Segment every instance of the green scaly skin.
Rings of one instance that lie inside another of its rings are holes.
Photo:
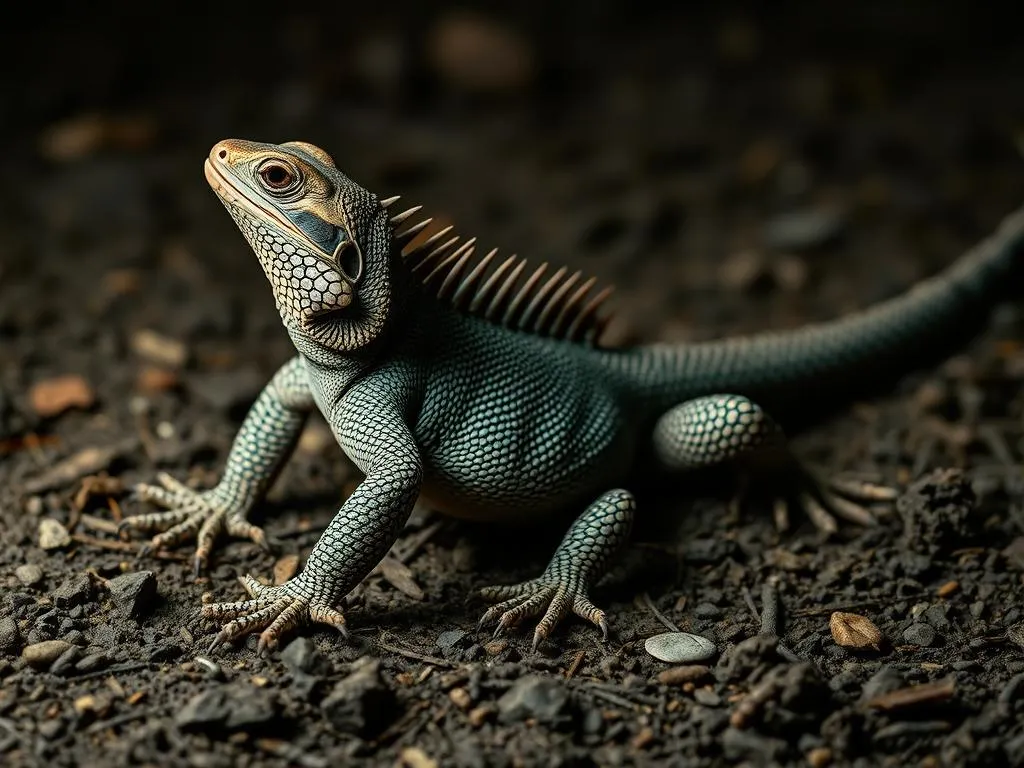
[[[424,288],[404,262],[386,204],[342,174],[323,150],[300,141],[277,146],[229,139],[214,146],[206,163],[206,177],[253,248],[270,282],[283,323],[297,350],[255,402],[233,444],[222,481],[208,492],[193,491],[164,475],[161,486],[139,485],[137,495],[170,510],[127,518],[125,528],[161,530],[149,546],[164,547],[197,538],[196,569],[203,568],[219,531],[265,543],[262,531],[245,521],[290,451],[307,414],[316,408],[326,418],[340,446],[366,477],[341,507],[311,552],[302,572],[284,585],[267,587],[246,576],[249,601],[203,605],[203,616],[225,622],[214,645],[260,629],[260,652],[276,647],[281,635],[306,620],[345,628],[340,602],[387,553],[420,495],[454,515],[506,520],[583,508],[541,576],[519,585],[487,588],[483,595],[500,603],[484,614],[481,624],[497,623],[499,631],[539,614],[533,645],[545,638],[560,619],[574,612],[607,632],[607,616],[589,600],[589,589],[628,538],[636,503],[622,485],[632,467],[655,460],[670,470],[694,470],[732,460],[757,465],[771,458],[773,489],[827,531],[836,529],[836,517],[871,525],[867,503],[892,501],[891,488],[819,478],[791,458],[775,420],[799,417],[808,401],[835,399],[899,366],[901,372],[924,351],[948,346],[950,336],[978,329],[1022,259],[1024,209],[1009,216],[997,232],[944,272],[896,299],[837,321],[796,330],[685,346],[651,345],[617,351],[516,331],[457,310]]]

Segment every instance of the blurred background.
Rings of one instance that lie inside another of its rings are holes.
[[[504,7],[422,3],[334,4],[269,14],[240,5],[195,14],[142,4],[96,6],[53,2],[24,25],[4,25],[0,221],[0,388],[11,404],[32,380],[70,370],[82,372],[113,403],[136,381],[137,330],[149,329],[186,346],[190,367],[234,372],[244,362],[256,383],[290,353],[258,265],[204,182],[200,164],[213,143],[224,137],[318,142],[355,179],[382,196],[398,194],[493,247],[585,269],[619,286],[611,340],[696,338],[828,317],[893,293],[948,262],[1024,199],[1024,49],[1010,15],[977,3],[725,3],[697,8],[650,3],[523,2]]]

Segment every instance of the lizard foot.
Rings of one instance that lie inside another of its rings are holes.
[[[534,632],[532,646],[535,651],[540,642],[548,637],[558,622],[572,613],[596,625],[602,631],[602,640],[607,640],[609,628],[606,613],[592,604],[582,587],[569,581],[548,578],[544,576],[517,585],[484,587],[479,594],[489,601],[501,601],[486,611],[479,621],[478,630],[498,622],[493,636],[497,637],[527,618],[543,615]]]
[[[201,492],[193,490],[166,473],[159,473],[158,478],[160,485],[138,484],[133,489],[133,498],[166,507],[168,511],[139,514],[127,517],[117,526],[119,536],[128,530],[159,531],[139,552],[139,557],[144,556],[155,550],[175,546],[194,537],[197,543],[194,559],[194,570],[197,576],[205,569],[217,535],[222,531],[231,536],[249,539],[264,549],[270,550],[264,530],[245,520],[245,510],[238,508],[216,488]]]
[[[824,478],[809,470],[802,468],[795,484],[790,487],[790,492],[776,497],[774,511],[776,525],[781,531],[789,528],[789,511],[792,503],[802,511],[820,531],[830,535],[838,530],[837,517],[864,527],[875,525],[878,521],[869,507],[874,504],[885,504],[893,502],[899,494],[895,488],[859,480],[840,478]]]
[[[327,624],[337,629],[344,637],[348,636],[345,619],[342,612],[317,599],[307,597],[300,577],[278,586],[264,585],[248,575],[239,579],[252,599],[242,601],[204,604],[200,612],[204,618],[227,621],[210,646],[210,653],[224,643],[261,629],[257,651],[258,655],[265,656],[276,648],[282,635],[308,622]]]

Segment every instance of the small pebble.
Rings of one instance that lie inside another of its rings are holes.
[[[33,564],[24,564],[15,569],[15,576],[23,585],[28,587],[33,586],[42,581],[44,574],[40,566]]]
[[[936,641],[936,631],[931,625],[919,622],[913,624],[904,631],[903,636],[904,640],[909,644],[925,647],[931,646]]]
[[[22,651],[21,657],[30,665],[37,668],[43,668],[48,666],[73,646],[69,643],[61,640],[49,640],[26,646]]]
[[[70,535],[66,528],[58,521],[52,518],[44,518],[40,520],[38,528],[38,538],[39,546],[45,550],[51,550],[60,548],[68,545],[71,541]]]
[[[699,688],[694,691],[694,698],[696,702],[704,706],[711,707],[717,707],[721,705],[722,701],[720,696],[710,689],[704,688]]]
[[[702,636],[683,632],[669,632],[649,637],[645,642],[645,650],[652,656],[662,661],[670,663],[694,663],[706,660],[716,654],[716,648],[713,642]]]

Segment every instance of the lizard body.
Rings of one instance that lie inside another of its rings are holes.
[[[863,525],[874,522],[866,504],[893,499],[892,489],[838,479],[822,480],[789,455],[774,417],[785,421],[822,400],[834,400],[883,374],[902,373],[925,352],[948,348],[951,336],[979,329],[994,301],[1003,297],[1024,256],[1024,209],[1011,215],[996,233],[944,271],[901,296],[845,318],[796,330],[687,345],[654,344],[616,350],[600,347],[602,292],[578,273],[525,271],[525,262],[509,259],[495,267],[494,252],[474,261],[475,240],[463,241],[444,230],[418,246],[414,240],[426,224],[405,225],[417,208],[393,216],[387,209],[396,199],[381,200],[343,175],[323,150],[302,142],[274,145],[227,139],[210,150],[205,176],[253,248],[270,282],[283,323],[297,350],[256,400],[235,439],[221,483],[206,492],[192,491],[171,478],[136,488],[139,496],[169,510],[126,518],[124,528],[160,530],[149,546],[164,547],[197,537],[196,569],[204,566],[219,530],[265,544],[263,532],[245,520],[289,452],[309,411],[322,412],[341,447],[365,476],[316,543],[301,573],[282,586],[265,586],[246,576],[250,601],[204,605],[203,615],[225,622],[217,643],[261,629],[260,650],[275,647],[281,634],[306,619],[345,628],[339,604],[392,546],[419,495],[451,514],[481,519],[514,520],[582,507],[543,575],[520,585],[486,588],[483,595],[498,602],[481,620],[505,628],[541,614],[534,645],[573,612],[607,631],[607,616],[589,601],[589,588],[628,538],[636,503],[622,486],[633,469],[653,464],[679,472],[733,461],[767,465],[773,490],[806,512],[820,529],[835,530],[837,516]]]

